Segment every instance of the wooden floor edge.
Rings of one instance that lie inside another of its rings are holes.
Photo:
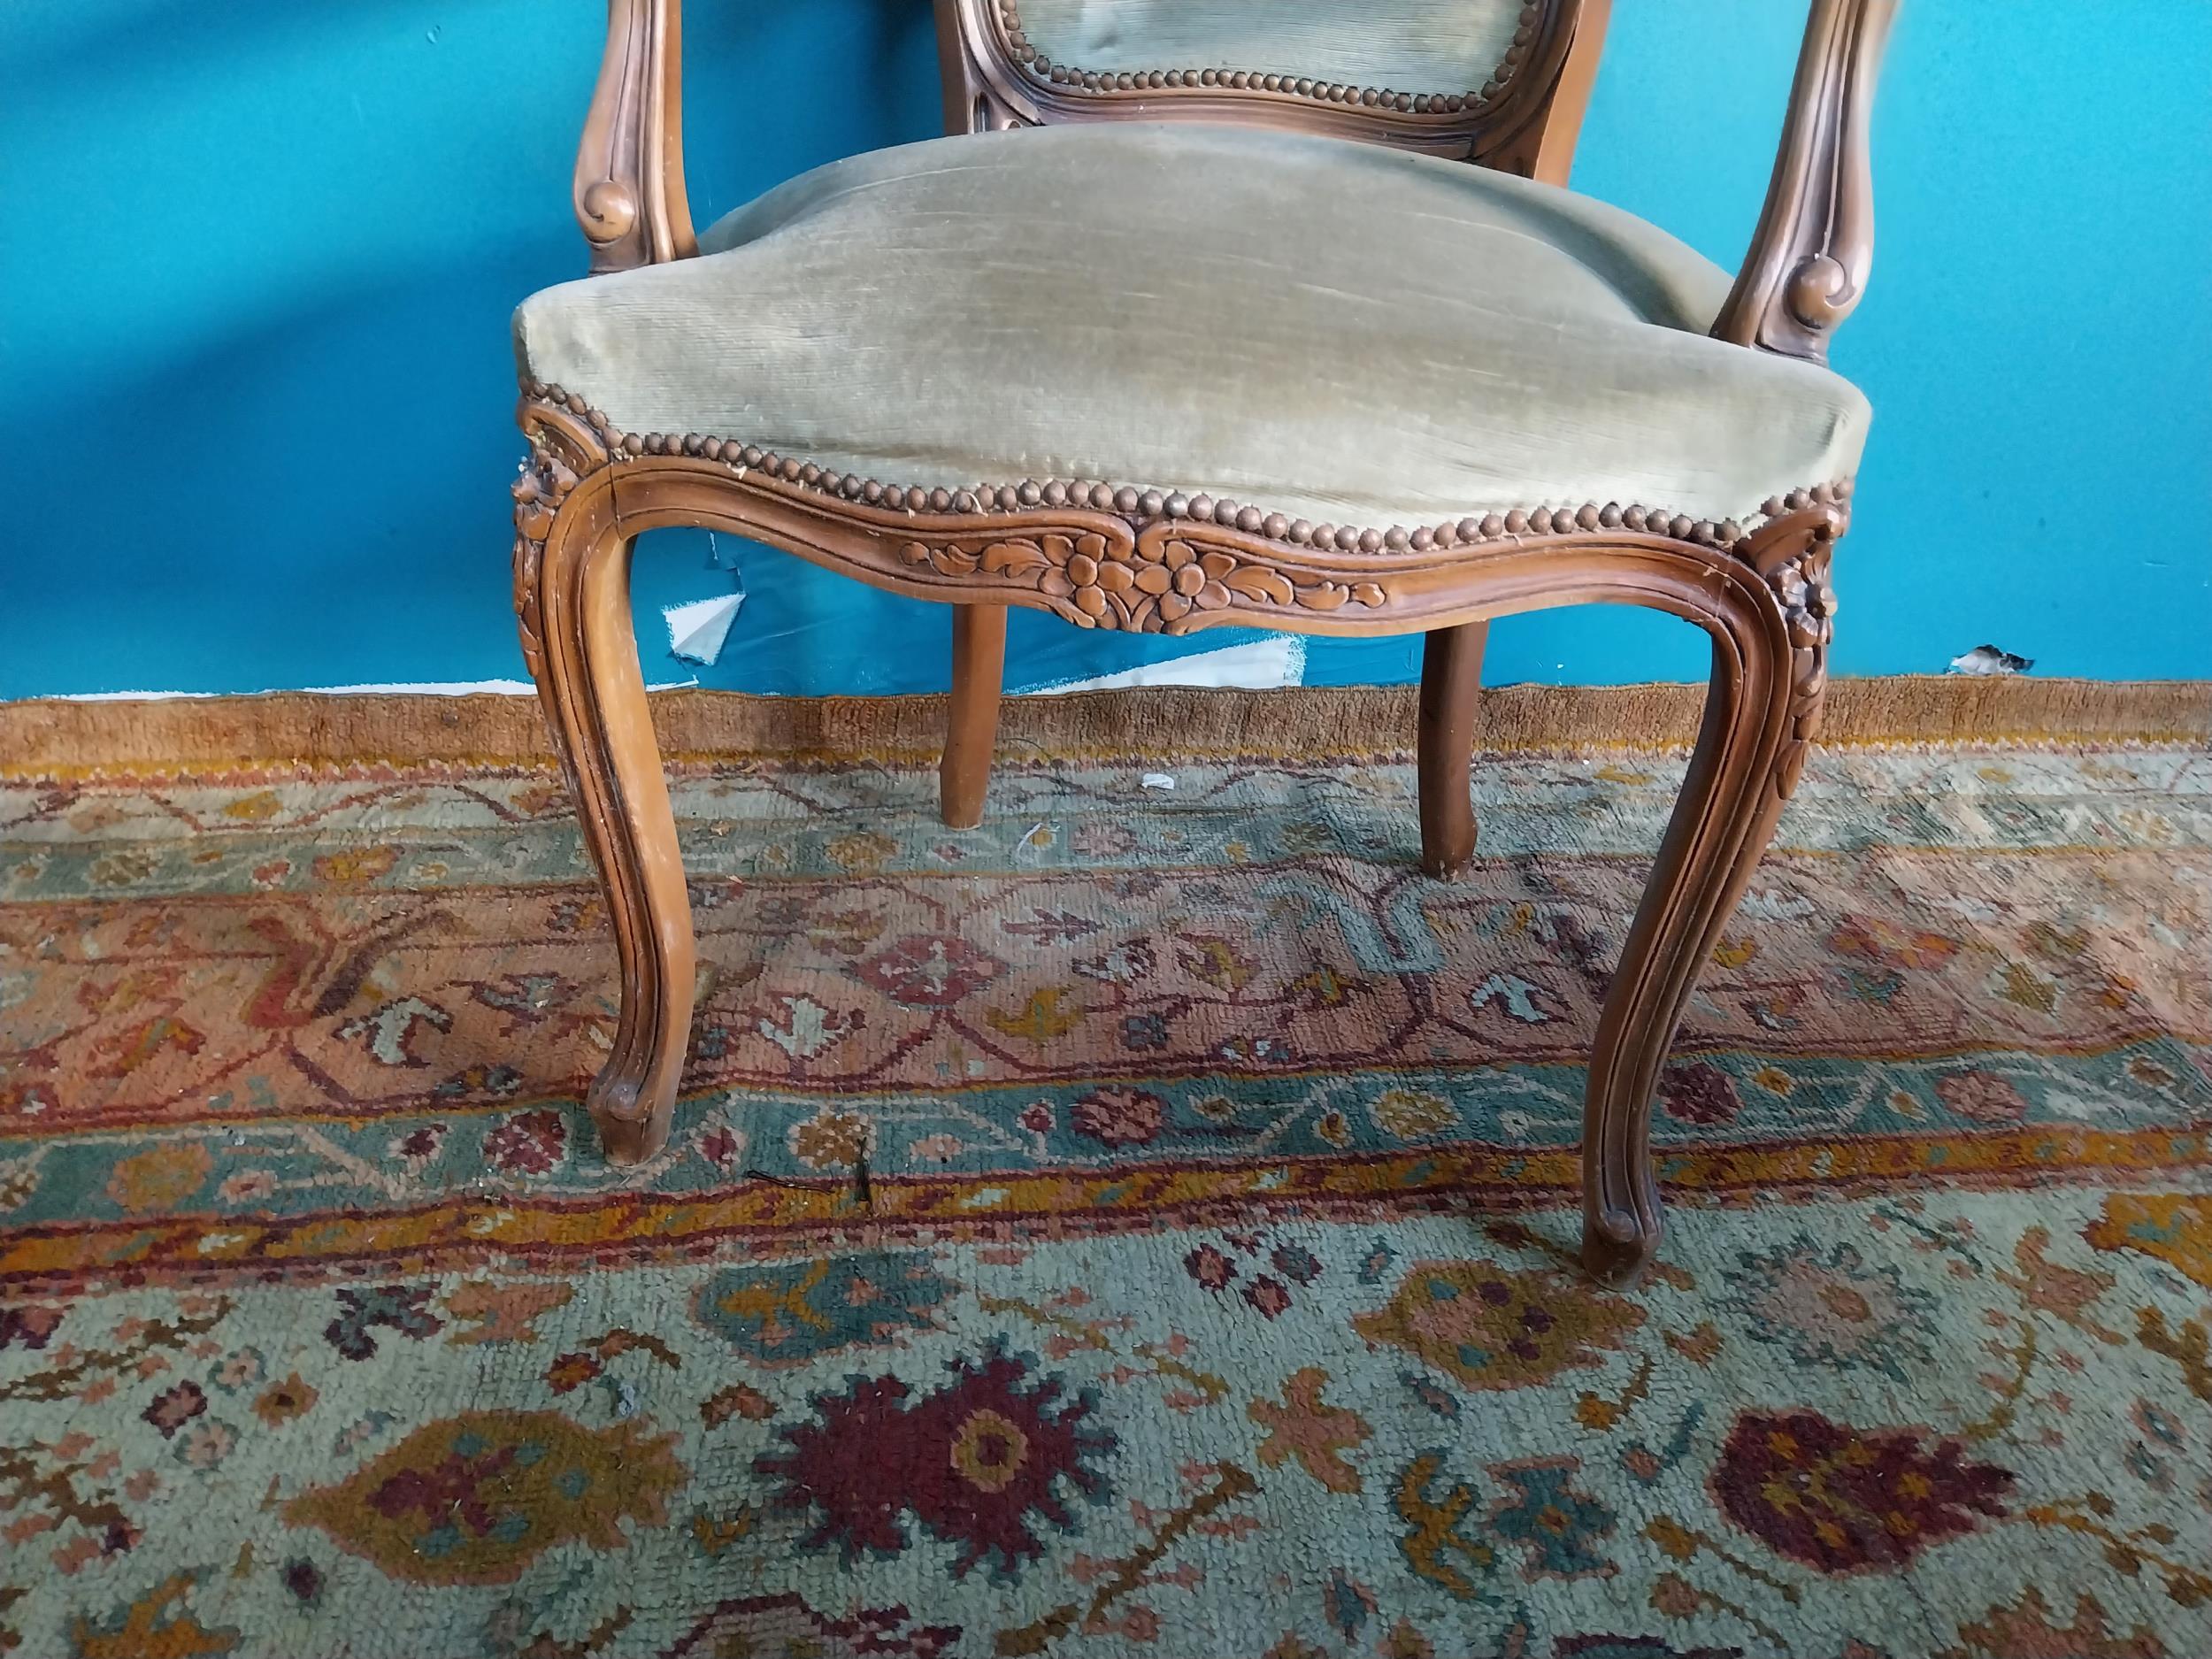
[[[551,766],[540,708],[531,696],[278,693],[204,698],[0,703],[0,777],[28,781],[106,775],[207,775],[242,770]],[[1406,753],[1414,735],[1416,687],[1397,686],[1244,691],[1164,687],[1007,700],[1000,757],[1194,759],[1241,756],[1356,757]],[[2212,745],[2212,680],[2145,681],[1903,676],[1837,680],[1831,687],[1822,742],[1847,745]],[[942,738],[944,696],[794,698],[685,688],[652,695],[655,725],[664,753],[680,762],[839,755],[918,764],[933,761]],[[1694,737],[1704,694],[1700,685],[1655,684],[1602,687],[1507,687],[1484,690],[1477,748],[1487,753],[1679,749]]]

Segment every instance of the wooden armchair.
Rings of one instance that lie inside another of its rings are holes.
[[[1638,603],[1686,618],[1712,637],[1714,666],[1700,740],[1594,1034],[1584,1139],[1586,1266],[1620,1282],[1649,1260],[1662,1225],[1647,1136],[1655,1079],[1693,980],[1768,841],[1818,724],[1834,603],[1828,573],[1870,414],[1863,396],[1824,366],[1826,336],[1856,305],[1871,259],[1867,128],[1875,72],[1896,0],[1814,0],[1778,159],[1749,255],[1733,280],[1660,230],[1557,187],[1411,151],[1540,157],[1589,71],[1591,5],[1542,0],[1513,13],[1514,57],[1471,97],[1359,91],[1163,70],[1046,66],[1033,36],[959,0],[960,39],[1002,45],[953,65],[987,125],[1088,96],[1117,119],[941,139],[841,161],[789,182],[694,238],[681,185],[676,0],[611,0],[609,44],[579,164],[574,200],[600,275],[532,296],[514,325],[531,463],[517,485],[516,601],[525,645],[604,887],[622,963],[621,1021],[588,1100],[611,1158],[649,1156],[666,1139],[691,1022],[694,953],[683,872],[631,629],[627,579],[633,539],[664,525],[709,526],[767,542],[894,592],[966,606],[1031,605],[1080,626],[1181,633],[1229,622],[1335,634],[1455,630],[1525,609],[1583,603]],[[1200,112],[1241,96],[1272,128],[1141,119],[1155,97]],[[1403,148],[1347,142],[1348,122],[1390,122]]]

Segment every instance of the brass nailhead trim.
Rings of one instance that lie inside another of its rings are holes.
[[[1498,98],[1523,66],[1535,39],[1543,8],[1534,0],[1522,5],[1512,42],[1489,80],[1479,89],[1450,94],[1410,94],[1386,88],[1364,87],[1256,71],[1217,69],[1101,72],[1051,62],[1028,40],[1019,19],[1018,0],[999,0],[1000,18],[1010,53],[1033,78],[1053,85],[1102,92],[1191,87],[1279,93],[1325,103],[1426,114],[1449,114],[1482,107]]]
[[[1621,528],[1726,550],[1747,539],[1747,528],[1733,519],[1714,522],[1640,504],[1599,503],[1494,511],[1417,526],[1363,527],[1310,522],[1225,499],[1092,480],[1033,480],[959,488],[890,484],[833,470],[732,439],[698,434],[634,434],[621,431],[582,396],[535,379],[521,382],[526,396],[564,407],[599,432],[611,459],[663,455],[693,457],[764,474],[809,491],[895,511],[966,514],[1069,507],[1115,513],[1138,526],[1162,518],[1212,522],[1279,542],[1352,552],[1418,551],[1535,536],[1564,535]],[[1766,518],[1848,502],[1855,486],[1848,479],[1770,497],[1761,508]]]

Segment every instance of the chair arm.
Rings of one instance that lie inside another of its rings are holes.
[[[594,274],[690,257],[698,251],[684,185],[681,124],[680,0],[610,0],[607,44],[583,134],[573,180],[573,207],[590,249]]]
[[[1898,0],[1813,0],[1778,155],[1761,219],[1736,284],[1711,331],[1716,338],[1824,363],[1829,335],[1858,305],[1870,275],[1874,242],[1869,132],[1875,83]]]

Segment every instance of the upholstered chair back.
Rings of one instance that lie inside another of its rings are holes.
[[[951,125],[974,130],[1076,119],[1194,118],[1333,133],[1561,179],[1601,42],[1609,0],[937,0]]]

